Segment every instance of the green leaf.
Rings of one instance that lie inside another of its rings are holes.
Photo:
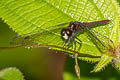
[[[120,70],[120,26],[119,28],[120,24],[119,21],[120,23],[120,17],[116,17],[116,20],[115,25],[113,29],[113,35],[111,35],[111,37],[115,44],[116,50],[116,57],[114,59],[115,67]]]
[[[11,28],[20,35],[24,36],[22,37],[23,38],[20,37],[14,42],[18,44],[16,45],[21,45],[25,42],[27,46],[29,43],[30,47],[32,43],[31,40],[34,42],[41,44],[48,45],[53,45],[61,47],[63,47],[63,41],[61,38],[61,34],[60,36],[61,29],[55,30],[59,27],[49,27],[55,25],[72,21],[91,22],[107,19],[111,20],[111,22],[107,25],[96,27],[95,26],[94,30],[106,36],[110,37],[110,34],[113,28],[115,16],[119,14],[120,10],[119,6],[116,0],[103,0],[105,1],[97,0],[53,0],[10,0],[4,1],[6,0],[0,0],[0,16],[10,27]],[[80,53],[96,56],[100,56],[102,55],[101,53],[93,43],[88,38],[86,33],[82,33],[84,34],[80,34],[78,38],[82,41],[82,46],[79,52]],[[90,58],[82,57],[79,59],[82,59],[88,61],[97,61],[100,59],[98,58]],[[32,35],[30,41],[26,40],[25,41],[23,37],[24,37],[30,35]],[[67,27],[67,25],[63,26],[62,26],[59,28]],[[38,30],[39,32],[39,34],[35,34]],[[79,46],[79,44],[77,44],[77,49]],[[26,33],[31,33],[29,34]]]
[[[120,69],[120,61],[119,63],[120,59],[120,53],[119,55],[120,51],[119,48],[120,50],[120,31],[119,27],[120,23],[120,18],[119,15],[118,17],[116,13],[115,22],[113,29],[111,33],[110,39],[113,41],[114,45],[108,44],[114,47],[113,48],[113,49],[110,48],[106,51],[105,51],[101,57],[101,58],[99,62],[95,68],[92,72],[98,72],[99,71],[104,67],[110,62],[113,60],[116,67],[116,68]]]
[[[92,72],[98,72],[99,71],[104,67],[111,61],[112,61],[113,57],[109,56],[105,54],[103,54],[99,62]]]
[[[3,80],[24,80],[23,76],[19,70],[15,68],[8,68],[0,71],[0,77],[1,79],[0,80],[2,79]]]
[[[112,30],[112,32],[110,37],[111,41],[112,39],[115,45],[115,47],[118,47],[120,44],[120,34],[119,36],[120,32],[120,27],[119,29],[120,25],[120,19],[119,15],[117,16],[116,14],[114,26]]]

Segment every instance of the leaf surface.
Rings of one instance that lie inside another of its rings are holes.
[[[0,80],[24,80],[22,73],[17,69],[15,68],[8,68],[6,69],[5,69],[1,71],[0,72]]]
[[[92,22],[101,20],[108,19],[112,21],[108,24],[103,26],[98,26],[94,28],[94,30],[108,37],[110,37],[110,32],[111,34],[114,24],[114,20],[117,13],[118,15],[120,10],[116,0],[59,0],[61,1],[57,0],[10,0],[4,1],[6,0],[0,0],[0,16],[10,27],[11,28],[20,35],[22,35],[22,38],[20,36],[20,39],[22,39],[25,37],[25,36],[32,35],[31,38],[31,40],[37,43],[42,44],[50,45],[54,45],[58,46],[63,47],[63,40],[62,40],[60,35],[61,29],[68,26],[69,25],[60,26],[60,29],[56,30],[59,27],[49,27],[51,26],[63,23],[74,21],[88,22]],[[79,35],[78,37],[82,42],[82,46],[79,52],[80,53],[87,54],[95,56],[101,56],[101,53],[92,42],[88,38],[87,33],[83,32],[85,33]],[[99,59],[94,58],[90,58],[82,57],[81,59],[88,61],[98,61]],[[17,44],[22,45],[22,40],[21,40],[20,41],[18,37]],[[37,32],[39,32],[39,34],[34,34]],[[77,44],[77,49],[79,46],[79,44]],[[25,42],[26,43],[28,40],[25,41]]]

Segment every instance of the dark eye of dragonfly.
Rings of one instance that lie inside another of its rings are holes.
[[[66,39],[69,39],[70,36],[71,38],[72,32],[70,29],[63,28],[61,31],[61,35],[64,39],[68,40]]]

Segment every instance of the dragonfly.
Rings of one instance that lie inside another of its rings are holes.
[[[72,47],[72,50],[74,45],[74,49],[73,53],[75,51],[79,52],[80,48],[81,48],[82,42],[79,38],[79,33],[83,31],[83,32],[87,32],[89,37],[91,38],[88,38],[92,41],[101,52],[111,47],[113,47],[114,44],[113,44],[112,40],[111,40],[107,37],[99,33],[92,29],[91,28],[95,26],[99,26],[108,24],[111,21],[109,20],[99,20],[101,21],[89,22],[83,22],[73,21],[65,23],[55,25],[45,28],[45,30],[37,31],[28,33],[21,36],[22,35],[18,35],[14,37],[11,39],[10,44],[14,46],[20,46],[28,48],[33,47],[35,47],[32,45],[36,45],[36,47],[40,44],[38,43],[42,41],[44,42],[48,40],[49,34],[50,36],[50,39],[52,38],[51,35],[52,36],[56,35],[57,39],[58,37],[60,38],[58,42],[62,41],[63,43],[63,47],[66,47],[63,49],[68,49]],[[55,37],[52,41],[55,41],[56,38]],[[76,48],[76,44],[79,44],[78,48],[77,46]],[[51,42],[51,41],[49,42],[50,44]],[[39,37],[41,38],[36,38]],[[42,39],[41,37],[42,35]],[[43,42],[42,44],[44,44]],[[55,47],[57,47],[56,45]]]
[[[90,29],[94,26],[105,25],[109,23],[111,21],[109,20],[100,20],[102,21],[88,22],[82,22],[74,21],[60,24],[48,27],[48,28],[50,30],[45,29],[47,30],[42,32],[39,31],[32,32],[24,35],[23,36],[19,35],[14,37],[15,38],[12,38],[10,43],[13,45],[15,44],[16,45],[28,47],[29,46],[35,45],[39,45],[37,40],[36,42],[34,39],[39,36],[42,36],[42,33],[46,34],[46,36],[44,36],[44,39],[47,35],[52,34],[55,35],[55,33],[58,33],[59,30],[60,32],[59,34],[63,40],[63,48],[64,46],[68,48],[72,47],[72,49],[74,44],[74,50],[76,50],[76,47],[78,52],[79,52],[82,45],[82,41],[78,38],[80,34],[79,33],[83,31],[88,33],[88,35],[90,38],[90,39],[96,46],[101,52],[110,48],[113,48],[113,44],[114,45],[112,41],[113,40],[111,40],[107,37],[97,32],[92,29]],[[80,78],[79,73],[80,75],[80,70],[77,63],[77,56],[78,54],[75,55],[75,59],[76,67],[75,65],[76,71],[77,76],[78,74],[79,80]],[[76,46],[76,45],[78,42],[79,46],[78,49]],[[51,31],[49,28],[53,28]],[[64,26],[67,25],[69,26]],[[65,27],[60,27],[63,26]]]
[[[101,20],[103,21],[90,22],[86,23],[86,22],[81,23],[83,22],[70,22],[68,27],[67,28],[63,28],[61,31],[61,35],[64,39],[65,41],[63,42],[66,42],[67,40],[68,44],[67,46],[69,46],[71,43],[73,47],[73,42],[75,42],[75,50],[76,48],[76,43],[75,39],[76,39],[80,42],[79,43],[81,47],[81,42],[82,42],[79,38],[75,37],[77,36],[75,35],[83,30],[86,30],[84,31],[88,32],[89,36],[90,36],[96,40],[98,41],[96,42],[98,42],[104,47],[105,47],[104,43],[106,42],[99,41],[101,40],[97,38],[98,33],[97,36],[96,34],[95,36],[96,32],[92,30],[91,31],[89,27],[102,24],[106,24],[110,22],[110,20]],[[104,36],[104,39],[105,37],[107,41],[108,39],[108,38]],[[79,52],[80,48],[80,46],[78,49]],[[99,36],[101,36],[100,33]]]
[[[113,48],[113,46],[109,45],[112,43],[114,45],[112,41],[113,40],[111,40],[105,36],[102,36],[101,38],[101,34],[98,35],[98,33],[94,31],[89,29],[90,26],[94,26],[100,24],[98,25],[102,24],[106,24],[110,22],[110,20],[104,20],[100,21],[92,22],[88,23],[74,22],[70,22],[69,26],[67,28],[63,28],[61,31],[61,36],[63,37],[65,41],[64,42],[68,41],[67,47],[68,46],[69,46],[71,43],[73,47],[73,41],[75,44],[75,50],[76,48],[76,40],[74,39],[77,39],[79,41],[80,45],[78,49],[79,52],[81,45],[81,40],[75,36],[77,33],[81,32],[81,30],[86,30],[84,31],[88,32],[88,34],[92,40],[95,45],[97,46],[100,51],[104,51],[106,48],[106,50],[110,48]],[[75,67],[76,73],[78,77],[79,80],[80,80],[80,70],[77,59],[78,54],[75,54]],[[94,34],[97,33],[97,35]],[[100,37],[101,39],[99,39]],[[101,40],[102,38],[103,40]]]
[[[83,31],[89,33],[87,34],[93,38],[98,41],[98,43],[102,44],[102,46],[106,46],[104,44],[107,39],[108,41],[108,38],[104,37],[105,38],[104,43],[102,40],[101,42],[101,37],[103,40],[103,36],[98,34],[98,33],[94,31],[91,29],[90,28],[94,26],[104,25],[109,23],[111,21],[109,20],[100,20],[102,21],[90,22],[80,22],[74,21],[60,24],[48,27],[48,28],[50,30],[45,29],[47,30],[42,32],[41,31],[37,31],[28,33],[23,35],[24,36],[18,35],[11,39],[10,43],[11,45],[20,46],[26,46],[33,45],[38,43],[37,41],[35,42],[34,38],[39,37],[37,36],[42,36],[42,33],[46,33],[46,36],[44,38],[51,33],[51,34],[55,35],[53,34],[57,35],[54,33],[58,33],[57,31],[60,31],[60,33],[59,33],[62,38],[64,40],[63,42],[63,46],[67,46],[69,49],[69,47],[73,47],[73,43],[75,44],[75,48],[73,49],[76,49],[76,42],[81,45],[82,41],[77,37],[80,35],[76,35],[79,33]],[[67,25],[65,24],[69,25],[67,27],[63,25]],[[51,31],[49,28],[53,28]],[[80,48],[80,46],[78,49],[79,52]],[[97,37],[100,36],[100,38]],[[64,26],[64,27],[60,27],[63,26]],[[79,41],[76,41],[77,40]]]

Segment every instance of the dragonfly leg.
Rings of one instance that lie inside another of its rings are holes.
[[[76,50],[76,40],[74,40],[74,46],[75,44],[74,50]]]
[[[72,48],[73,50],[73,40],[71,43]]]
[[[72,44],[72,48],[73,48],[73,42],[75,38],[75,34],[77,33],[73,33],[73,35],[69,38],[67,46],[71,47],[71,46],[68,45]]]
[[[67,45],[66,44],[67,40],[64,40],[63,45],[63,47]]]
[[[76,42],[80,44],[80,46],[78,48],[78,52],[79,52],[82,45],[82,41],[76,37],[75,37],[78,41]]]
[[[70,48],[72,46],[73,49],[73,40],[71,39],[68,40],[64,40],[63,45],[63,47],[68,48]],[[68,43],[68,44],[67,45],[67,43]]]
[[[75,39],[71,38],[68,40],[68,44],[66,45],[69,49],[72,45],[72,49],[73,47],[73,40]]]

